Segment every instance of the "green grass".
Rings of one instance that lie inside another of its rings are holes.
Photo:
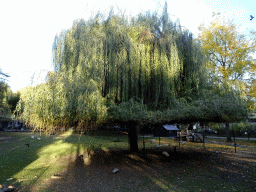
[[[71,135],[71,132],[67,132],[66,134],[57,136],[51,136],[39,135],[39,133],[30,134],[16,133],[2,133],[1,136],[10,137],[13,138],[9,141],[0,142],[0,183],[11,184],[30,185],[34,185],[44,179],[48,178],[52,175],[57,173],[64,168],[61,164],[56,163],[56,159],[55,156],[60,157],[72,154],[83,153],[81,152],[86,151],[89,146],[94,146],[94,150],[101,149],[127,149],[128,147],[127,136],[120,136],[121,142],[113,142],[113,139],[117,138],[117,136],[108,137],[106,136],[102,137],[94,136],[80,136]],[[35,139],[31,139],[31,135],[35,135]],[[37,136],[41,138],[41,140],[36,140]],[[29,143],[29,147],[25,146]],[[8,181],[11,177],[13,179]]]
[[[204,148],[204,147],[209,150],[234,150],[234,146],[232,146],[230,145],[234,143],[232,142],[228,143],[227,144],[226,139],[220,139],[206,138],[207,140],[211,142],[212,143],[204,143],[206,144],[201,143],[189,142],[185,142],[185,144],[180,144],[180,147],[183,148],[198,148],[196,149]],[[177,141],[175,141],[171,138],[160,138],[160,144],[163,146],[165,146],[165,144],[169,144],[172,146],[179,146],[179,142]],[[256,148],[256,140],[248,140],[250,141],[244,140],[236,140],[236,144],[238,145],[242,145]],[[145,137],[145,142],[146,148],[150,148],[152,146],[154,147],[159,144],[159,139],[156,137],[154,137],[155,141],[152,145],[150,141],[154,138],[152,137]],[[237,146],[237,150],[247,150],[246,148],[238,147]],[[142,146],[142,137],[140,137],[139,140],[141,141],[139,145],[141,148]],[[213,143],[213,141],[220,142],[224,144]]]
[[[41,136],[42,140],[31,139],[29,134],[23,134],[9,133],[8,135],[13,137],[12,141],[0,143],[0,149],[1,147],[0,156],[1,156],[0,163],[1,167],[0,172],[0,182],[9,184],[12,183],[21,183],[18,181],[22,181],[24,185],[29,184],[36,184],[37,181],[50,175],[61,168],[61,165],[54,166],[51,163],[55,155],[62,155],[70,153],[72,150],[72,146],[68,144],[61,144],[60,145],[61,141],[56,140],[51,137]],[[26,142],[30,144],[30,147],[25,146]],[[14,179],[10,181],[6,180],[10,178]]]
[[[1,136],[12,137],[12,140],[0,142],[0,184],[10,184],[26,186],[40,185],[46,179],[50,178],[53,174],[57,174],[67,166],[56,161],[61,157],[73,154],[80,154],[87,150],[89,146],[94,146],[94,150],[103,149],[128,149],[128,140],[127,135],[114,135],[110,136],[105,134],[100,135],[81,135],[83,136],[74,135],[70,132],[61,135],[49,136],[41,135],[41,140],[31,139],[31,135],[35,135],[35,138],[40,136],[38,133],[31,134],[29,133],[1,133]],[[179,175],[179,177],[173,173],[168,174],[164,177],[160,176],[154,176],[144,177],[143,180],[144,186],[148,181],[153,182],[160,186],[161,189],[169,191],[198,191],[202,190],[211,191],[229,191],[228,189],[232,189],[229,183],[221,185],[219,185],[219,181],[214,178],[215,171],[206,170],[200,176],[200,174],[195,177],[193,175],[197,170],[190,166],[186,171],[187,171],[185,176]],[[209,150],[234,150],[233,146],[206,143],[205,148]],[[179,146],[178,142],[168,138],[160,138],[160,144],[165,148],[170,148],[164,145],[166,144],[170,144],[170,146]],[[203,148],[203,143],[196,143],[186,142],[186,144],[180,144],[180,148]],[[155,148],[159,141],[155,136],[155,142],[151,144],[152,137],[144,137],[146,148]],[[237,144],[244,145],[249,145],[256,148],[256,141],[245,141],[237,140]],[[143,148],[142,137],[139,137],[139,148]],[[114,139],[119,137],[122,142],[113,142]],[[254,173],[249,173],[255,177],[256,168],[253,167]],[[239,186],[238,191],[246,189]],[[244,150],[244,148],[237,147],[237,150]],[[26,143],[30,143],[30,147],[25,146]],[[9,177],[14,179],[8,181]],[[209,187],[209,181],[211,184]]]
[[[253,147],[256,148],[256,140],[241,140],[237,139],[235,140],[237,145],[244,146],[252,147],[253,149]],[[221,139],[217,138],[219,139],[211,138],[205,138],[209,141],[212,142],[214,141],[224,143],[225,145],[229,145],[234,144],[234,141],[230,142],[226,142],[226,139]],[[244,148],[243,148],[244,150],[246,149]],[[230,147],[233,148],[235,147]]]

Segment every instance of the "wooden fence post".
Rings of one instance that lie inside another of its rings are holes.
[[[234,144],[235,150],[235,154],[236,152],[236,143],[235,136],[235,132],[233,131]]]

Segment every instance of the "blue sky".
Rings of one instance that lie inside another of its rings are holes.
[[[13,1],[0,1],[0,23],[1,27],[0,34],[0,67],[3,72],[7,73],[11,76],[7,82],[13,91],[16,91],[31,84],[30,80],[35,72],[37,79],[42,79],[48,71],[52,71],[51,53],[52,45],[55,35],[63,29],[67,29],[71,27],[74,20],[80,18],[88,19],[91,15],[95,15],[98,10],[107,14],[113,5],[117,13],[117,7],[123,10],[129,15],[135,15],[140,12],[149,10],[153,11],[157,10],[162,11],[165,0],[149,0],[145,1],[135,0],[124,1],[116,0],[68,0],[46,0],[42,1],[36,0],[15,0]],[[187,28],[196,35],[198,32],[198,26],[203,22],[207,24],[211,21],[212,11],[219,12],[229,18],[233,18],[242,33],[246,33],[249,29],[256,29],[256,0],[167,0],[170,16],[174,21],[179,18],[181,25]],[[254,15],[255,19],[250,21],[250,15]]]

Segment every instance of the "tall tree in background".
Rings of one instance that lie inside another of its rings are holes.
[[[256,38],[255,33],[251,33],[252,35],[248,37],[239,33],[237,27],[233,22],[221,17],[217,17],[208,27],[201,25],[200,29],[201,33],[199,37],[204,53],[207,58],[207,63],[211,73],[211,76],[217,78],[221,84],[228,83],[235,86],[236,91],[245,91],[244,86],[243,80],[246,74],[251,75],[255,72],[255,67],[256,63],[252,56],[252,55],[256,50]]]
[[[224,91],[228,92],[228,89],[233,89],[238,92],[243,92],[242,96],[246,98],[246,84],[244,80],[245,75],[250,74],[246,72],[255,71],[255,62],[252,57],[252,54],[255,53],[256,47],[256,40],[255,36],[247,37],[239,33],[239,32],[236,26],[232,21],[228,21],[224,18],[218,16],[208,27],[203,25],[199,28],[201,31],[199,38],[205,55],[207,59],[207,66],[210,72],[209,75],[212,77],[213,81],[221,87],[225,87]],[[226,122],[227,138],[228,142],[231,138],[229,132],[229,122]]]

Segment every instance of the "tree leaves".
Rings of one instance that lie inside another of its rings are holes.
[[[216,18],[208,27],[204,26],[201,26],[201,33],[199,39],[202,44],[202,47],[207,58],[208,68],[213,75],[222,79],[219,82],[222,86],[225,80],[226,84],[228,82],[235,87],[235,89],[243,92],[247,92],[246,89],[241,86],[241,83],[235,83],[235,81],[243,82],[243,79],[246,73],[250,71],[254,67],[250,64],[254,62],[250,55],[256,51],[256,42],[252,35],[247,37],[239,33],[236,25],[232,21],[228,21],[224,18]]]
[[[87,21],[83,20],[75,20],[71,28],[56,35],[53,45],[53,58],[54,72],[49,72],[46,82],[35,87],[28,88],[26,93],[22,95],[22,102],[17,109],[24,119],[35,125],[42,127],[73,126],[78,126],[82,129],[91,126],[96,126],[102,123],[111,122],[126,122],[131,121],[139,123],[183,122],[187,121],[192,122],[200,120],[211,121],[230,121],[235,120],[244,115],[244,110],[237,111],[242,105],[235,96],[225,95],[232,86],[227,83],[223,83],[226,87],[225,91],[221,90],[208,76],[205,66],[206,66],[200,42],[194,39],[192,33],[182,28],[178,23],[173,23],[168,16],[166,3],[162,17],[150,13],[138,15],[129,21],[123,16],[111,14],[106,20],[99,20],[99,15]],[[210,49],[216,43],[211,39],[213,30],[217,32],[216,36],[221,38],[217,41],[218,45],[214,51],[230,56],[232,51],[223,50],[227,43],[236,46],[226,34],[228,30],[220,23],[213,24],[218,30],[211,28],[201,35],[206,41],[204,48]],[[225,66],[219,66],[220,72],[226,76],[235,74],[234,70],[241,75],[244,69],[243,62],[230,68],[226,67],[230,61],[226,60]],[[212,60],[217,59],[222,62],[223,58],[213,52],[207,56]],[[242,58],[242,49],[236,57]],[[213,65],[211,70],[218,70]],[[243,44],[236,41],[239,46]],[[231,118],[233,112],[235,118]],[[220,41],[225,38],[225,41]]]

